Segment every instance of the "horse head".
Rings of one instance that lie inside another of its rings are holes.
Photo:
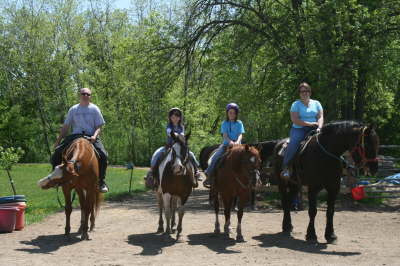
[[[186,135],[178,134],[172,131],[171,136],[173,140],[173,144],[171,149],[172,155],[171,161],[172,165],[172,170],[175,175],[182,175],[186,174],[186,165],[189,159],[189,155],[188,140],[189,139],[191,134],[190,132]]]
[[[261,165],[261,161],[260,154],[259,150],[255,147],[250,146],[246,144],[244,146],[244,151],[245,151],[242,155],[242,161],[244,164],[244,166],[250,174],[251,178],[251,182],[253,187],[257,187],[262,186],[259,169],[260,169]]]
[[[369,125],[360,129],[360,134],[356,144],[351,152],[352,157],[358,169],[359,168],[363,168],[366,173],[373,175],[377,172],[378,168],[378,160],[377,158],[379,146],[379,137],[375,130],[375,126]]]
[[[78,175],[76,171],[79,166],[79,162],[71,161],[67,161],[62,164],[57,166],[56,166],[52,173],[38,181],[38,186],[43,189],[47,189],[62,185],[72,181],[72,179]]]

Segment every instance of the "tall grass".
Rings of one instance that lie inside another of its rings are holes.
[[[55,189],[45,190],[40,189],[37,185],[37,181],[48,174],[52,168],[47,164],[19,164],[13,168],[11,173],[16,187],[17,194],[25,195],[27,199],[26,220],[27,224],[35,223],[41,221],[47,216],[55,212],[64,210],[59,205],[57,198],[57,194]],[[110,192],[105,194],[107,200],[119,199],[123,196],[126,197],[128,193],[130,175],[131,171],[123,168],[116,168],[108,167],[106,181],[110,189]],[[145,191],[145,188],[143,180],[146,170],[138,169],[133,171],[132,189],[133,193],[138,192]],[[5,171],[0,171],[0,197],[5,196],[12,195],[12,190],[7,176]],[[60,188],[59,197],[64,204],[62,192]],[[74,202],[74,207],[78,206],[78,198]]]

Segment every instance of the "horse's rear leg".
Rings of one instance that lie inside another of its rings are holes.
[[[94,231],[95,225],[95,219],[96,217],[95,210],[93,209],[90,214],[90,227],[89,231],[91,232]]]
[[[171,213],[172,211],[171,218],[171,229],[172,231],[175,229],[173,229],[176,224],[176,218],[177,202],[177,197],[173,196],[171,199]]]
[[[238,219],[237,230],[237,234],[236,241],[239,242],[244,242],[244,240],[241,229],[241,223],[243,215],[244,202],[243,201],[241,198],[239,198],[238,209],[237,215]]]
[[[65,200],[65,208],[66,222],[65,231],[65,235],[69,235],[70,233],[71,226],[70,225],[70,217],[72,210],[71,191],[72,190],[68,187],[67,189],[67,186],[64,186],[62,187]]]
[[[164,232],[163,221],[162,213],[163,211],[163,201],[162,194],[157,192],[156,193],[158,203],[159,211],[159,219],[157,233],[162,233]]]
[[[224,206],[224,210],[225,220],[224,230],[224,234],[229,237],[230,229],[229,227],[230,225],[231,207],[233,203],[233,198],[229,198],[229,199],[224,198],[223,200],[225,208]]]
[[[311,242],[317,241],[317,235],[316,235],[314,223],[317,212],[317,197],[318,191],[314,189],[310,188],[309,189],[308,193],[309,207],[308,213],[309,215],[309,224],[307,230],[306,240],[309,241],[313,241]]]
[[[180,197],[177,197],[176,202],[176,203],[178,210],[179,219],[177,229],[177,240],[178,238],[179,240],[180,234],[182,231],[182,224],[184,213],[184,206]]]
[[[325,239],[326,239],[328,243],[332,243],[336,242],[337,238],[337,237],[334,232],[333,221],[335,202],[338,191],[328,191],[328,196],[327,205],[328,205],[326,213],[327,220],[325,232]]]
[[[219,234],[220,232],[219,213],[219,199],[218,194],[216,191],[213,196],[214,203],[215,217],[215,228],[214,232],[215,234]]]

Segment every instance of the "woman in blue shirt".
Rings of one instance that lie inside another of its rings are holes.
[[[210,187],[212,182],[213,172],[215,168],[216,164],[218,160],[225,152],[227,147],[232,145],[241,144],[242,134],[245,133],[243,124],[238,118],[239,110],[239,106],[235,103],[229,103],[226,107],[226,120],[222,123],[221,128],[221,133],[223,136],[223,144],[221,144],[215,153],[211,160],[211,162],[205,172],[207,179],[202,183],[206,187]]]
[[[293,123],[292,127],[290,131],[290,141],[287,148],[284,156],[283,165],[283,170],[281,176],[286,179],[290,177],[289,164],[293,158],[297,151],[301,143],[312,129],[317,129],[317,133],[323,125],[324,121],[323,114],[323,109],[319,101],[310,98],[311,94],[311,88],[308,83],[303,82],[298,86],[298,90],[300,94],[300,100],[296,100],[292,105],[290,111],[291,120]]]

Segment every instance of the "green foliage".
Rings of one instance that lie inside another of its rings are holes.
[[[4,148],[0,145],[0,169],[7,170],[5,171],[9,171],[13,168],[11,167],[16,164],[20,159],[24,153],[24,151],[20,148],[15,148],[11,147],[9,148]]]
[[[60,127],[70,106],[78,102],[77,90],[82,87],[91,87],[93,92],[92,100],[102,111],[106,121],[101,137],[109,154],[110,163],[119,165],[131,160],[137,165],[147,165],[154,150],[165,143],[166,113],[171,107],[178,106],[184,110],[187,128],[192,131],[191,148],[197,155],[203,146],[221,142],[219,127],[225,115],[224,106],[229,102],[237,102],[241,108],[240,118],[246,127],[245,141],[253,142],[286,137],[290,126],[289,110],[291,103],[298,97],[296,86],[306,80],[313,88],[313,97],[322,103],[326,120],[353,119],[376,123],[382,144],[400,144],[400,115],[397,111],[400,107],[400,28],[399,2],[389,0],[375,1],[288,1],[218,1],[214,0],[168,1],[154,6],[151,1],[136,1],[130,11],[116,9],[109,5],[110,1],[53,1],[43,0],[25,1],[9,0],[7,4],[0,7],[0,145],[6,147],[20,147],[25,151],[22,162],[47,162]]]

